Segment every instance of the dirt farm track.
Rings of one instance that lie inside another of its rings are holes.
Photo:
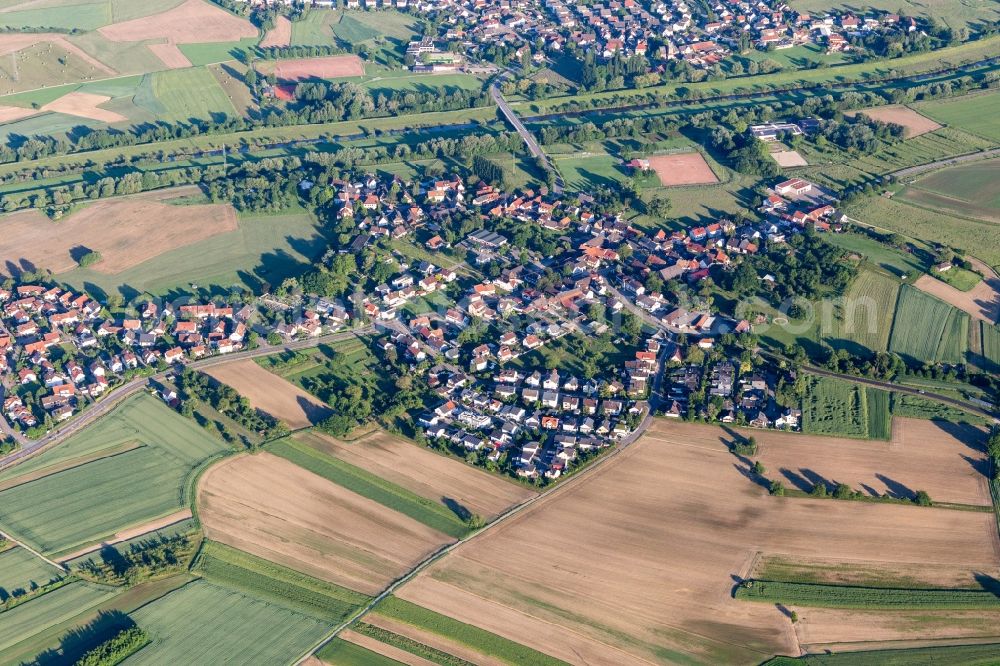
[[[840,568],[882,572],[903,568],[927,585],[970,580],[977,571],[996,576],[1000,568],[1000,546],[992,513],[799,497],[773,497],[748,477],[748,467],[724,447],[724,429],[660,420],[640,440],[591,479],[529,509],[491,532],[454,550],[397,591],[398,596],[525,644],[571,663],[636,664],[663,661],[757,664],[774,654],[796,655],[813,645],[836,646],[864,642],[869,648],[899,640],[996,635],[1000,612],[979,612],[984,621],[962,626],[954,612],[926,611],[914,636],[914,613],[872,614],[800,608],[796,626],[776,606],[733,600],[734,580],[746,576],[760,557],[779,556],[790,561],[823,561]],[[941,433],[954,447],[926,454],[931,460],[971,454],[968,445]],[[838,447],[837,439],[804,438],[801,446]],[[885,453],[867,462],[871,472],[884,471]],[[906,475],[907,483],[922,484],[916,469]],[[842,477],[832,461],[826,474]],[[863,459],[852,463],[857,474],[866,464]],[[965,485],[970,498],[979,490]]]

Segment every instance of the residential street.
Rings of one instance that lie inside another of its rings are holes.
[[[57,445],[110,411],[124,399],[146,388],[150,380],[162,380],[172,369],[147,377],[137,378],[113,390],[109,394],[86,411],[74,418],[65,426],[33,441],[21,439],[23,447],[0,460],[0,470],[20,460]],[[199,369],[235,360],[253,358],[288,351],[296,351],[336,342],[374,332],[374,326],[367,327],[276,345],[268,345],[265,341],[256,349],[216,356],[185,364],[190,368]]]

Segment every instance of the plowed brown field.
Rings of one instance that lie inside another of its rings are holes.
[[[474,513],[491,518],[505,509],[534,495],[532,490],[503,480],[454,459],[436,454],[426,449],[380,431],[347,444],[317,432],[306,432],[296,437],[313,447],[407,489],[425,498],[437,501],[453,500]]]
[[[310,394],[288,381],[269,372],[261,367],[251,359],[243,359],[208,367],[205,372],[218,381],[228,385],[247,398],[252,406],[263,411],[280,420],[293,430],[303,428],[318,422],[331,415],[333,410]]]
[[[199,515],[207,537],[303,572],[367,594],[374,594],[426,556],[452,539],[402,514],[345,489],[282,458],[263,453],[256,455],[231,458],[209,469],[201,479],[198,492]]]
[[[164,39],[177,44],[238,41],[243,38],[258,36],[258,30],[247,20],[233,15],[219,7],[203,0],[188,0],[182,4],[165,12],[105,26],[98,30],[104,37],[113,41],[123,42]]]
[[[748,477],[747,465],[729,453],[721,440],[731,437],[722,429],[658,421],[647,436],[591,477],[557,492],[506,523],[453,551],[397,591],[398,596],[571,662],[628,664],[689,660],[710,663],[758,663],[774,654],[799,654],[800,640],[786,614],[773,606],[733,600],[734,581],[746,576],[760,552],[792,559],[834,555],[843,562],[861,561],[891,570],[899,564],[919,571],[923,563],[996,574],[1000,564],[994,515],[988,513],[900,505],[772,496]],[[888,641],[913,637],[913,624],[885,621],[877,631],[866,614],[838,618],[836,626],[818,627],[812,611],[801,610],[801,626],[825,634],[808,642]]]

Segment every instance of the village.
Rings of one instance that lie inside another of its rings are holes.
[[[4,412],[11,424],[30,437],[38,437],[128,381],[216,355],[313,338],[373,322],[384,346],[392,346],[418,370],[439,398],[418,421],[429,441],[442,440],[493,463],[516,444],[528,449],[508,458],[519,476],[555,479],[576,460],[566,449],[593,452],[629,435],[650,408],[650,391],[668,366],[661,411],[668,416],[788,429],[797,428],[797,406],[774,402],[777,374],[769,368],[749,368],[733,356],[733,338],[752,334],[752,323],[671,299],[670,284],[695,285],[713,270],[729,270],[735,262],[810,226],[818,230],[839,229],[834,210],[819,187],[797,179],[776,183],[762,206],[765,223],[736,225],[728,220],[672,233],[647,234],[613,214],[596,214],[586,195],[563,199],[544,191],[507,192],[481,182],[470,192],[461,177],[454,175],[418,185],[369,178],[333,182],[338,220],[350,222],[359,231],[350,246],[354,253],[393,239],[421,245],[441,262],[396,260],[397,272],[355,301],[306,293],[295,297],[302,307],[269,311],[277,297],[267,294],[247,304],[195,302],[173,305],[147,301],[115,315],[88,295],[56,286],[13,283],[0,292],[3,314]],[[542,360],[541,350],[590,336],[627,351],[613,368],[588,362],[580,377]],[[504,220],[513,228],[536,227],[563,240],[555,256],[546,257],[531,245],[517,248],[506,235],[489,229]],[[478,219],[481,228],[450,244],[446,221],[461,215]],[[388,192],[403,192],[395,204]]]
[[[321,9],[337,8],[375,10],[390,8],[425,16],[441,24],[442,32],[411,43],[406,52],[414,72],[456,71],[467,64],[466,58],[477,59],[486,49],[509,48],[513,61],[543,66],[566,51],[593,55],[598,62],[642,58],[647,65],[643,74],[663,74],[670,60],[678,60],[700,70],[715,70],[727,57],[753,49],[766,52],[813,44],[829,53],[849,53],[860,39],[873,35],[909,35],[921,29],[916,19],[885,11],[859,12],[834,10],[815,15],[795,10],[782,2],[733,0],[712,4],[681,1],[608,0],[592,4],[553,0],[542,3],[477,0],[314,0],[302,4],[295,0],[244,0],[253,5],[297,6],[301,4]],[[447,46],[461,44],[464,54]]]

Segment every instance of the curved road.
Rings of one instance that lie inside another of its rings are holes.
[[[110,411],[126,398],[144,389],[151,380],[161,380],[176,368],[172,368],[147,377],[136,378],[114,389],[105,397],[72,420],[65,426],[33,441],[0,460],[0,470],[42,451],[57,445]],[[185,364],[185,367],[199,369],[235,360],[259,357],[285,351],[295,351],[310,348],[326,343],[332,343],[374,332],[374,325],[361,328],[277,345],[270,345],[265,342],[255,349],[229,354],[215,356]]]

